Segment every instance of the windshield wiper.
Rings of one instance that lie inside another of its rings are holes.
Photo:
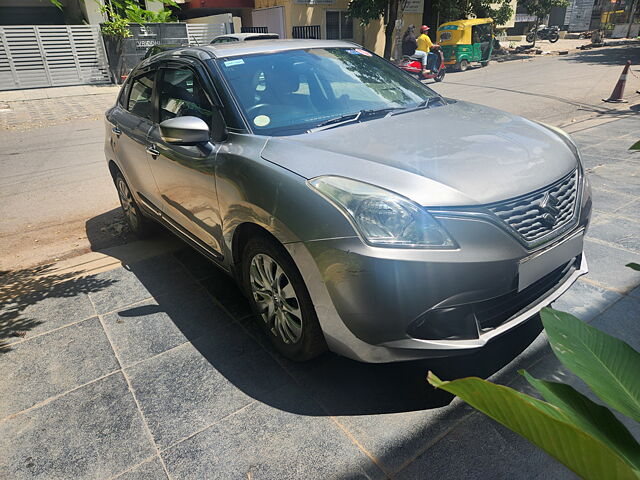
[[[315,127],[307,130],[307,133],[311,133],[337,127],[346,124],[358,122],[361,118],[365,118],[369,116],[385,113],[387,114],[396,110],[402,109],[400,107],[387,107],[387,108],[367,110],[364,109],[354,113],[346,114],[335,117],[322,122]]]
[[[444,103],[444,99],[439,96],[434,96],[426,99],[418,104],[414,106],[405,108],[397,112],[392,113],[392,117],[394,115],[411,112],[427,108],[431,105],[432,102],[438,101]]]

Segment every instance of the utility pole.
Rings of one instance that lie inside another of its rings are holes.
[[[630,11],[628,19],[629,25],[626,36],[626,38],[629,38],[635,15],[635,12],[638,4],[638,0],[633,0]]]

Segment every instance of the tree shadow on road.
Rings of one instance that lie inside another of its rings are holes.
[[[631,60],[632,64],[632,71],[636,71],[640,69],[638,65],[640,62],[640,45],[635,45],[631,46],[609,47],[602,47],[579,51],[569,55],[560,57],[559,60],[564,62],[593,64],[604,65],[620,65],[621,71],[627,60]]]

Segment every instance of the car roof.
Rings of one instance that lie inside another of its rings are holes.
[[[294,40],[284,39],[269,39],[265,40],[258,40],[247,42],[238,42],[224,43],[202,46],[195,46],[173,49],[154,55],[142,61],[138,67],[142,67],[160,60],[166,60],[182,56],[194,57],[203,60],[214,58],[225,58],[244,55],[271,53],[283,51],[316,48],[350,48],[359,47],[359,45],[347,41],[331,40],[306,40],[298,39]]]
[[[280,36],[276,33],[272,32],[259,33],[257,32],[250,33],[225,34],[214,37],[214,40],[220,38],[233,38],[241,40],[241,41],[247,38],[257,37],[268,35],[272,35],[276,37]]]

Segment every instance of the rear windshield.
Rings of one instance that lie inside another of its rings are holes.
[[[302,133],[336,117],[361,111],[380,110],[415,106],[437,94],[392,64],[365,50],[355,48],[318,48],[223,58],[217,60],[220,68],[238,101],[243,114],[255,133],[267,135],[288,135]]]

